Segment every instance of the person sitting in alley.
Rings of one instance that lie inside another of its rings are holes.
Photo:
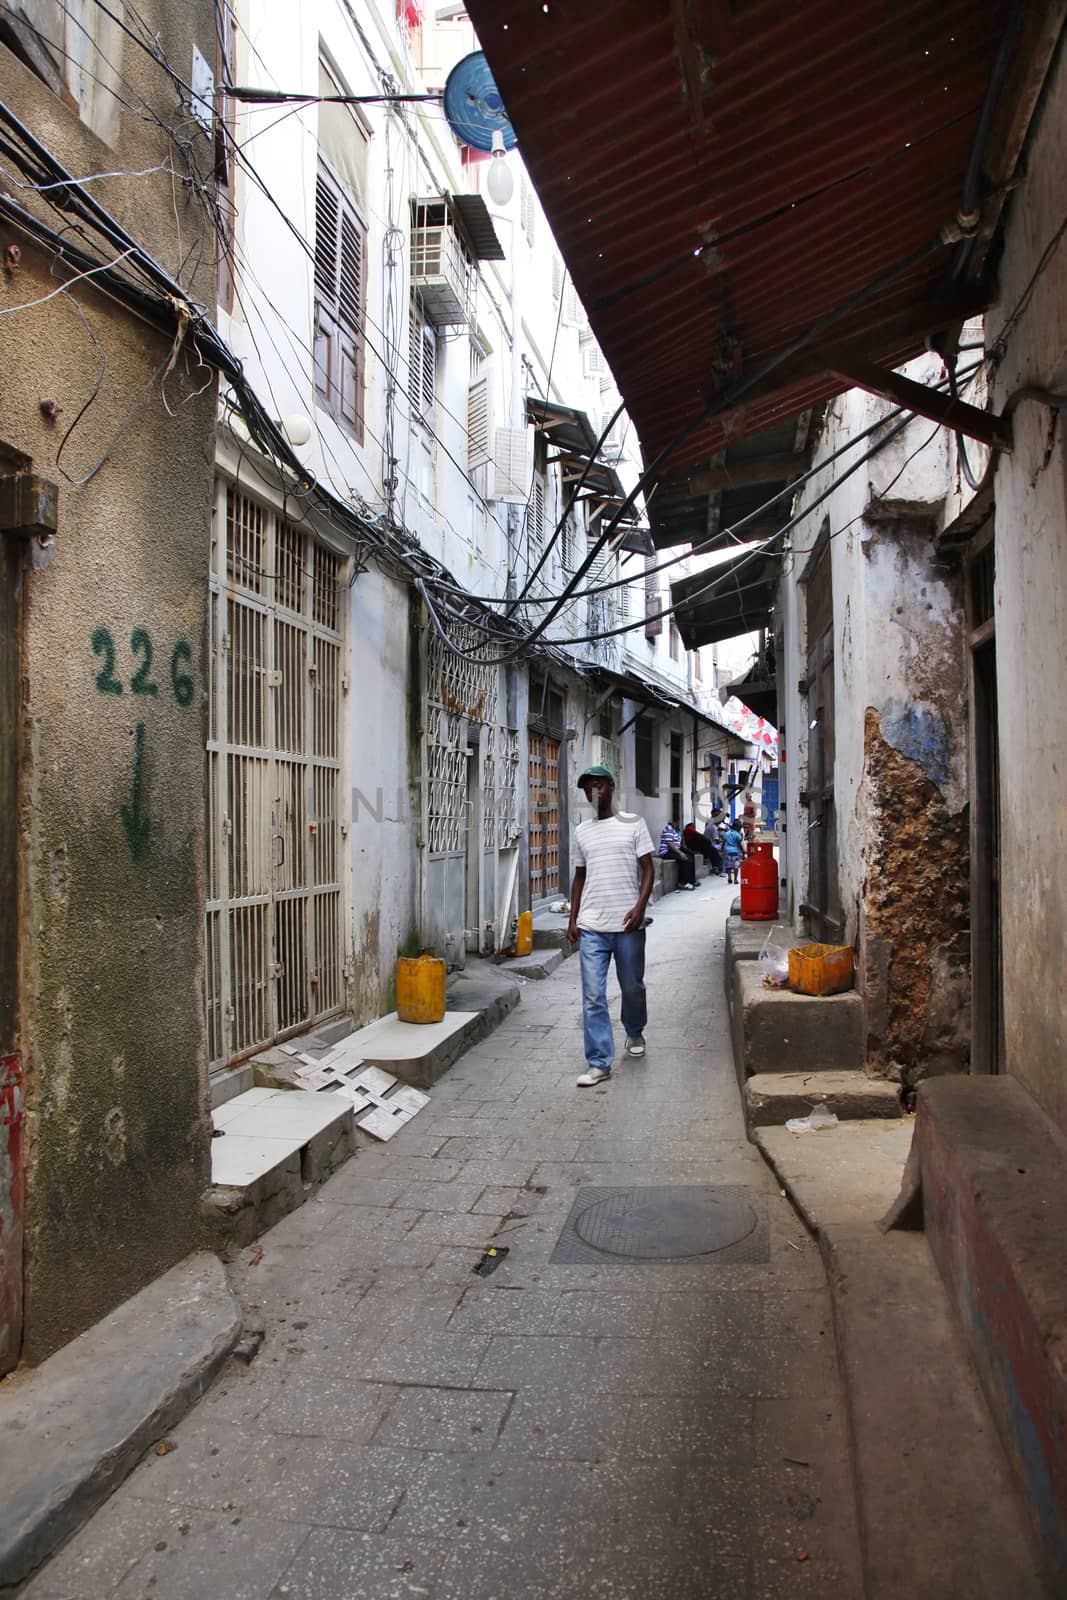
[[[714,842],[698,830],[694,822],[689,822],[682,831],[683,844],[692,856],[702,855],[708,862],[710,872],[717,874],[722,871],[722,857],[717,837]]]
[[[664,824],[661,834],[658,854],[663,857],[676,860],[678,864],[679,890],[692,890],[696,887],[695,876],[695,863],[693,853],[686,848],[678,824],[678,819],[674,818]]]
[[[736,822],[731,822],[723,836],[723,849],[728,882],[737,884],[742,857],[746,853],[743,833]]]
[[[718,859],[719,864],[717,870],[719,874],[725,876],[725,868],[722,839],[722,811],[711,814],[705,826],[704,835]]]
[[[595,814],[576,828],[573,847],[574,873],[570,896],[570,916],[566,938],[579,945],[586,1072],[576,1080],[582,1088],[610,1080],[614,1058],[614,1039],[606,994],[607,974],[612,957],[621,992],[621,1018],[626,1037],[625,1054],[632,1058],[644,1057],[647,1008],[644,979],[645,953],[645,915],[653,884],[653,842],[643,818],[614,809],[614,781],[608,768],[593,765],[581,774],[577,782]]]

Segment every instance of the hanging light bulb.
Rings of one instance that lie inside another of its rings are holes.
[[[514,178],[507,160],[503,133],[495,130],[492,134],[492,150],[486,181],[487,192],[494,203],[500,206],[506,206],[511,199],[514,191]]]

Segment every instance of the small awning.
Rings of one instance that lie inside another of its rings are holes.
[[[621,673],[605,667],[596,667],[591,675],[594,681],[618,690],[624,697],[645,707],[669,715],[679,711],[717,729],[723,736],[722,750],[727,754],[743,754],[747,747],[745,740],[725,726],[723,722],[682,697],[661,686],[639,677],[633,673]]]
[[[544,432],[553,444],[563,451],[581,457],[588,457],[596,446],[597,436],[586,412],[533,395],[526,395],[526,417],[540,431]]]
[[[685,649],[692,650],[768,627],[779,575],[779,558],[777,554],[759,554],[742,549],[733,560],[689,576],[671,585],[671,599],[675,618]]]
[[[551,451],[550,461],[560,464],[564,492],[568,493],[583,478],[580,500],[593,503],[593,515],[605,525],[621,510],[628,498],[615,468],[593,456],[599,437],[586,412],[529,394],[526,398],[526,418],[545,436]],[[615,549],[639,555],[650,555],[655,552],[651,534],[636,506],[629,506],[621,517],[618,530],[611,541]],[[598,532],[598,528],[591,528],[591,535]]]
[[[730,694],[742,700],[758,716],[772,723],[778,715],[777,684],[775,674],[766,668],[755,667],[727,685]]]
[[[474,257],[480,260],[505,260],[505,251],[496,233],[491,216],[482,197],[477,194],[458,194],[450,196],[450,205]]]

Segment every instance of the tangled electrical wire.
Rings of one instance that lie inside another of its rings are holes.
[[[78,270],[75,277],[90,278],[174,339],[163,365],[168,371],[184,337],[194,342],[200,362],[217,370],[227,382],[251,445],[276,465],[286,494],[302,505],[315,505],[333,526],[349,535],[363,560],[370,558],[393,577],[413,585],[424,602],[430,623],[448,649],[484,665],[507,665],[530,653],[616,637],[671,613],[671,606],[619,626],[561,640],[548,638],[549,629],[569,604],[625,587],[632,579],[582,586],[636,501],[683,442],[713,415],[736,404],[749,390],[824,331],[945,243],[940,235],[883,272],[717,396],[660,451],[588,549],[586,558],[554,597],[535,596],[531,590],[622,407],[605,427],[536,567],[528,573],[521,596],[478,596],[464,590],[393,517],[376,517],[336,496],[328,486],[312,476],[247,380],[241,364],[201,308],[192,305],[180,283],[140,246],[99,202],[7,108],[0,105],[0,152],[18,169],[38,196],[74,222],[87,248],[77,246],[12,197],[0,194],[0,211]],[[156,38],[139,35],[101,0],[93,2],[167,74],[186,109],[192,109],[197,95],[167,60]],[[731,583],[742,596],[741,577],[748,566],[779,543],[798,519],[793,517],[769,540],[752,546],[729,570],[686,597],[692,603]],[[498,650],[492,657],[476,657],[448,636],[445,621],[481,632]],[[826,461],[788,486],[728,532],[737,538],[747,522],[779,505],[816,471],[825,470]],[[517,605],[546,607],[546,615],[533,627],[519,625],[513,614]],[[647,570],[645,578],[705,552],[709,541]],[[816,504],[900,430],[898,426],[817,498]],[[277,209],[282,210],[242,151],[233,151]],[[284,96],[256,91],[256,100],[317,100],[320,96]],[[102,244],[114,255],[102,263],[91,252]],[[418,96],[336,97],[348,102],[365,98],[407,100]],[[895,416],[911,417],[897,411],[874,426],[882,428]],[[862,440],[859,434],[829,460]],[[310,246],[287,217],[305,250]],[[504,616],[491,608],[506,605]]]

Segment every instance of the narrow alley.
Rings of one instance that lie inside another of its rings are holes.
[[[852,1494],[826,1287],[819,1254],[744,1132],[722,993],[722,939],[733,887],[711,878],[697,892],[658,901],[648,937],[649,1049],[645,1061],[619,1063],[611,1085],[583,1091],[578,960],[568,960],[547,982],[526,984],[520,1007],[436,1086],[429,1106],[387,1146],[362,1150],[310,1201],[241,1254],[235,1278],[250,1319],[262,1318],[264,1343],[249,1368],[232,1361],[208,1394],[24,1592],[25,1600],[207,1600],[460,1600],[802,1600],[850,1600],[861,1592]],[[702,1186],[747,1237],[702,1261],[656,1260],[664,1223],[631,1219],[640,1265],[558,1261],[561,1232],[580,1189],[678,1190]],[[473,1271],[490,1245],[509,1252],[486,1278]]]
[[[1067,806],[1063,660],[1067,654],[1067,0],[852,1],[492,0],[0,0],[0,1084],[0,1600],[1060,1600],[1067,1595]],[[600,981],[608,955],[622,963],[628,1049],[614,971],[614,1073]],[[648,911],[648,1054],[638,968]]]

